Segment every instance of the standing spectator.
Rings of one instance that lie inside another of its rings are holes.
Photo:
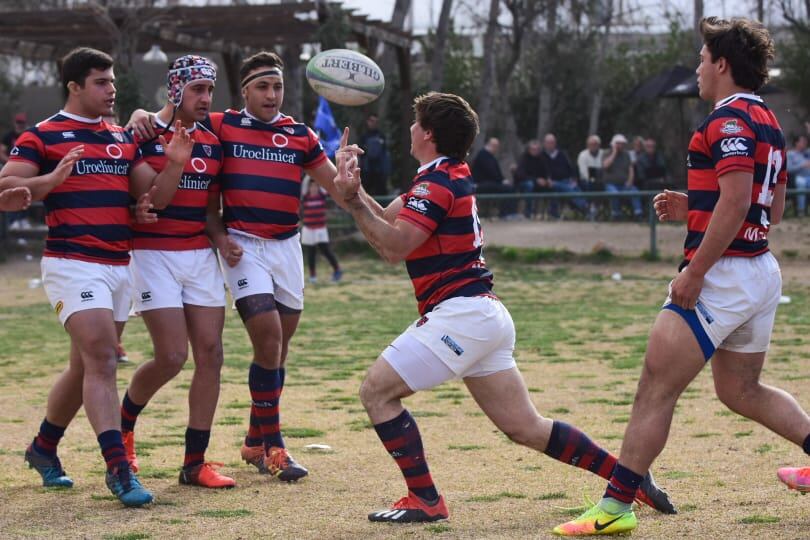
[[[646,138],[643,143],[644,151],[638,155],[635,168],[637,183],[641,189],[650,190],[661,190],[669,187],[665,162],[662,153],[657,150],[656,141],[652,138]]]
[[[15,145],[16,140],[27,128],[27,117],[25,113],[20,112],[15,115],[14,120],[14,125],[13,129],[5,134],[0,142],[0,167],[8,161],[9,154]]]
[[[516,192],[513,185],[503,176],[497,157],[500,143],[498,138],[491,137],[476,155],[472,165],[472,175],[476,189],[476,193],[509,194]],[[500,217],[504,219],[512,219],[518,216],[515,211],[516,205],[515,200],[509,200],[500,205]]]
[[[360,166],[363,171],[366,191],[372,195],[388,195],[388,188],[387,181],[390,174],[390,157],[387,147],[387,141],[384,134],[378,128],[379,119],[377,114],[371,112],[366,119],[366,129],[359,142],[359,146],[366,152],[360,158]]]
[[[544,159],[542,157],[542,147],[539,140],[533,139],[528,142],[526,149],[520,158],[515,173],[516,187],[519,192],[524,193],[531,193],[537,191],[548,191],[549,187],[548,174]],[[525,202],[524,215],[531,220],[534,208],[534,203],[532,199],[527,198]]]
[[[302,211],[303,223],[301,231],[301,241],[306,253],[309,271],[309,281],[313,284],[317,282],[316,264],[317,254],[316,250],[320,250],[322,254],[326,257],[333,269],[332,282],[339,282],[342,276],[342,271],[337,260],[330,247],[326,218],[327,208],[327,192],[315,182],[308,178],[306,178],[308,184],[306,192],[302,198]]]
[[[794,138],[794,147],[787,152],[787,171],[794,179],[796,189],[806,189],[810,184],[810,149],[808,149],[808,137],[805,135],[800,135]],[[806,195],[796,195],[796,214],[802,216],[806,215]]]
[[[577,174],[568,156],[565,152],[558,149],[556,135],[549,133],[544,136],[542,157],[545,163],[549,178],[548,187],[555,192],[567,193],[580,192],[577,181]],[[588,206],[585,200],[581,198],[575,198],[570,200],[572,206],[584,215],[588,214]],[[556,200],[552,200],[549,206],[550,214],[556,218],[560,218],[559,205]]]
[[[634,167],[629,153],[626,148],[627,140],[623,134],[617,134],[612,137],[610,153],[603,159],[603,175],[606,191],[611,193],[622,192],[637,192],[638,188],[634,184]],[[634,217],[639,220],[642,215],[640,197],[631,197],[631,201]],[[611,202],[611,212],[613,220],[621,217],[620,199],[614,198]]]

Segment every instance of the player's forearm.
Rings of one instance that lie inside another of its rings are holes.
[[[215,212],[209,209],[206,218],[205,233],[213,245],[219,250],[226,240],[228,234],[221,217],[218,208]]]
[[[372,211],[360,195],[356,196],[346,201],[347,209],[353,217],[358,227],[370,244],[386,262],[393,264],[402,260],[401,256],[396,250],[396,229]]]
[[[382,217],[384,213],[384,208],[370,195],[366,192],[361,187],[360,194],[371,212],[377,216]]]
[[[732,198],[725,198],[721,195],[700,245],[689,265],[690,271],[695,272],[702,276],[717,262],[735,238],[746,217],[749,205]]]
[[[32,200],[41,201],[48,195],[48,193],[58,185],[58,180],[49,174],[33,177],[29,177],[7,176],[0,178],[0,191],[16,187],[27,187],[32,194]]]
[[[182,175],[184,164],[168,161],[163,170],[156,175],[153,181],[153,185],[159,186],[152,199],[153,206],[157,209],[164,209],[172,200],[179,186]]]

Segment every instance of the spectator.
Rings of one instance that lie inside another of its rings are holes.
[[[628,152],[630,156],[631,162],[635,165],[637,161],[639,156],[643,153],[644,149],[643,145],[644,141],[643,137],[639,136],[635,136],[632,142],[631,147]]]
[[[637,183],[641,189],[650,190],[661,190],[669,187],[665,162],[663,156],[657,149],[656,141],[652,138],[646,138],[643,143],[644,151],[638,155],[635,168]]]
[[[386,138],[378,128],[379,116],[371,112],[366,119],[366,129],[359,141],[359,145],[365,152],[360,158],[360,166],[363,173],[363,179],[366,191],[372,195],[388,195],[388,187],[387,183],[391,165]]]
[[[622,192],[637,192],[638,188],[634,184],[634,168],[629,153],[626,149],[627,139],[623,134],[617,134],[612,137],[610,151],[603,161],[603,176],[606,191],[611,193]],[[639,220],[642,215],[640,197],[632,197],[631,201],[634,217]],[[611,200],[611,213],[613,219],[619,219],[621,214],[620,200],[615,198]]]
[[[524,193],[530,193],[543,190],[547,192],[549,187],[548,174],[544,160],[542,157],[542,147],[540,141],[536,139],[532,139],[527,144],[526,149],[520,158],[515,173],[516,187],[519,192]],[[524,213],[527,218],[531,218],[533,214],[534,206],[533,200],[527,198],[525,202]]]
[[[544,136],[543,149],[541,156],[544,161],[548,175],[548,186],[552,192],[568,193],[580,192],[577,181],[577,174],[568,156],[565,152],[558,149],[556,135],[549,133]],[[570,204],[584,215],[588,214],[588,206],[585,200],[581,198],[570,199]],[[549,206],[549,213],[556,218],[560,217],[559,205],[556,200],[552,200]]]
[[[604,151],[601,147],[601,140],[599,136],[594,134],[589,136],[586,140],[586,148],[579,153],[577,159],[577,163],[580,181],[580,187],[585,191],[604,191],[604,186],[602,182],[603,169]]]
[[[8,161],[9,154],[15,145],[16,140],[27,128],[27,119],[26,114],[21,112],[16,114],[14,118],[14,125],[13,129],[5,134],[0,142],[0,167]]]
[[[515,192],[514,188],[504,176],[497,158],[500,144],[499,139],[491,137],[476,155],[472,165],[472,175],[476,188],[477,193],[488,194],[510,194]],[[513,219],[517,216],[516,211],[516,202],[511,199],[500,205],[500,217],[504,219]]]
[[[800,135],[794,138],[794,147],[787,152],[787,170],[789,174],[793,176],[796,189],[806,189],[810,184],[810,149],[808,149],[808,137],[805,135]],[[796,214],[802,216],[806,215],[806,195],[796,195]]]

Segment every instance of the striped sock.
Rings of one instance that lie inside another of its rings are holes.
[[[575,427],[561,421],[554,421],[547,448],[545,454],[564,463],[587,470],[609,480],[617,462],[616,457],[597,445],[585,434]]]
[[[808,434],[803,443],[803,448],[804,452],[808,455],[810,455],[810,434]]]
[[[121,466],[129,467],[126,457],[122,437],[121,431],[115,430],[108,430],[98,435],[98,441],[109,472],[113,472]]]
[[[121,404],[121,417],[122,433],[130,432],[134,431],[135,424],[139,415],[146,405],[146,403],[139,405],[134,403],[130,398],[128,392],[126,392]]]
[[[279,406],[281,389],[280,384],[279,369],[266,369],[252,362],[249,373],[249,387],[255,411],[265,448],[276,447],[284,448],[284,443],[280,431],[280,419]]]
[[[603,499],[612,499],[627,506],[628,509],[634,499],[639,486],[644,477],[638,474],[618,463],[617,463],[604,494]],[[610,512],[614,514],[620,512]]]
[[[406,482],[408,490],[427,502],[436,501],[439,496],[431,477],[425,457],[421,437],[416,422],[406,409],[394,419],[375,425],[374,427],[380,439],[401,470]]]
[[[199,430],[187,427],[185,434],[185,454],[183,467],[187,469],[204,463],[204,455],[209,443],[210,437],[210,430]]]
[[[255,406],[251,404],[249,422],[249,429],[244,441],[245,446],[251,447],[260,446],[263,444],[262,434],[260,429]]]
[[[52,457],[56,456],[58,443],[64,434],[66,428],[55,425],[51,423],[45,418],[42,422],[39,431],[32,444],[34,450],[40,454]]]

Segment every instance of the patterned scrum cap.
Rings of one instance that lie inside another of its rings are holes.
[[[210,60],[204,57],[195,55],[186,55],[176,59],[170,66],[167,76],[167,88],[168,99],[175,107],[179,106],[182,101],[183,92],[186,85],[192,82],[199,81],[209,81],[215,84],[216,78],[216,68]]]

